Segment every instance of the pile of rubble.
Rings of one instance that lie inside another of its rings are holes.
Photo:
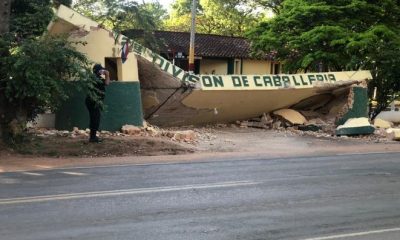
[[[351,136],[377,142],[392,141],[390,140],[400,141],[400,126],[396,126],[393,122],[386,121],[378,118],[373,121],[372,125],[369,119],[364,117],[358,118],[349,118],[344,124],[337,126],[335,117],[331,115],[322,115],[317,112],[307,111],[297,111],[293,109],[281,109],[270,113],[265,113],[259,117],[243,121],[237,121],[236,123],[239,127],[246,128],[274,129],[275,130],[284,131],[298,135],[311,135],[317,137],[323,137],[336,138],[340,137],[344,138]]]
[[[175,130],[161,129],[157,127],[149,125],[147,122],[144,122],[144,126],[140,127],[131,125],[124,125],[121,130],[116,132],[105,131],[101,131],[97,134],[102,137],[125,137],[130,136],[153,137],[167,137],[173,141],[189,143],[195,143],[198,138],[198,133],[192,130]],[[85,130],[74,127],[72,131],[60,131],[52,129],[31,129],[31,133],[32,132],[41,137],[58,136],[76,138],[88,137],[90,130],[85,128]]]
[[[196,142],[197,136],[197,134],[192,130],[173,130],[163,129],[153,126],[152,126],[145,122],[144,126],[143,127],[139,127],[131,125],[125,125],[121,128],[121,132],[124,134],[134,136],[140,136],[163,137],[167,137],[174,141],[190,143],[192,143]]]

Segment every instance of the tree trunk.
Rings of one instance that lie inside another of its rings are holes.
[[[5,100],[4,93],[0,88],[0,142],[3,139],[4,135],[5,119]],[[1,89],[1,84],[0,87]]]
[[[4,34],[9,32],[10,13],[11,11],[11,1],[13,0],[0,0],[0,37]],[[0,83],[0,141],[4,135],[4,124],[5,116],[6,100],[4,95],[4,91],[2,89],[3,86]],[[0,58],[5,56],[9,53],[0,51]],[[2,64],[2,61],[0,61],[0,64]]]
[[[11,9],[11,0],[0,0],[0,10],[1,8],[0,15],[0,35],[9,32],[10,11]]]

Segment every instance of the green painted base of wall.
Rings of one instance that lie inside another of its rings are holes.
[[[363,127],[358,127],[342,128],[338,130],[336,130],[336,135],[340,136],[341,135],[366,135],[373,134],[375,130],[376,129],[372,126],[361,126]]]
[[[128,124],[138,126],[143,126],[143,118],[140,91],[140,82],[113,82],[108,86],[106,88],[105,109],[102,113],[100,128],[100,130],[113,131],[119,131],[123,125]],[[72,130],[74,126],[80,129],[85,129],[89,127],[89,114],[85,104],[86,94],[72,89],[68,100],[64,102],[60,109],[56,114],[55,128],[59,130]]]
[[[345,115],[341,118],[336,121],[336,125],[343,125],[348,119],[355,118],[368,117],[368,95],[367,88],[357,86],[352,88],[354,99],[353,104],[353,105]]]

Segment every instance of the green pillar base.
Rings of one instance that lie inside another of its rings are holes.
[[[355,127],[343,128],[336,130],[336,135],[340,136],[343,135],[350,135],[348,136],[355,135],[366,135],[373,134],[375,130],[376,129],[372,126],[362,126],[360,127]]]
[[[336,125],[342,125],[348,120],[352,118],[355,118],[368,117],[368,95],[367,88],[359,86],[355,86],[351,88],[351,91],[353,91],[353,104],[346,114],[344,116],[340,118],[336,121]]]
[[[100,130],[112,131],[116,131],[120,130],[122,126],[126,124],[138,126],[143,126],[143,118],[140,91],[140,82],[113,82],[108,86],[106,88],[105,109],[102,113],[100,128]],[[72,90],[68,100],[64,102],[60,109],[56,114],[56,120],[55,127],[59,130],[72,130],[74,126],[80,129],[85,129],[89,127],[89,115],[85,103],[86,94],[82,91]]]

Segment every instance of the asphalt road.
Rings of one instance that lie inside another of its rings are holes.
[[[15,240],[105,239],[174,240],[185,239],[241,240],[284,239],[313,240],[346,239],[351,240],[400,239],[400,153],[301,158],[211,161],[194,163],[118,166],[64,169],[41,171],[0,173],[0,240]]]

